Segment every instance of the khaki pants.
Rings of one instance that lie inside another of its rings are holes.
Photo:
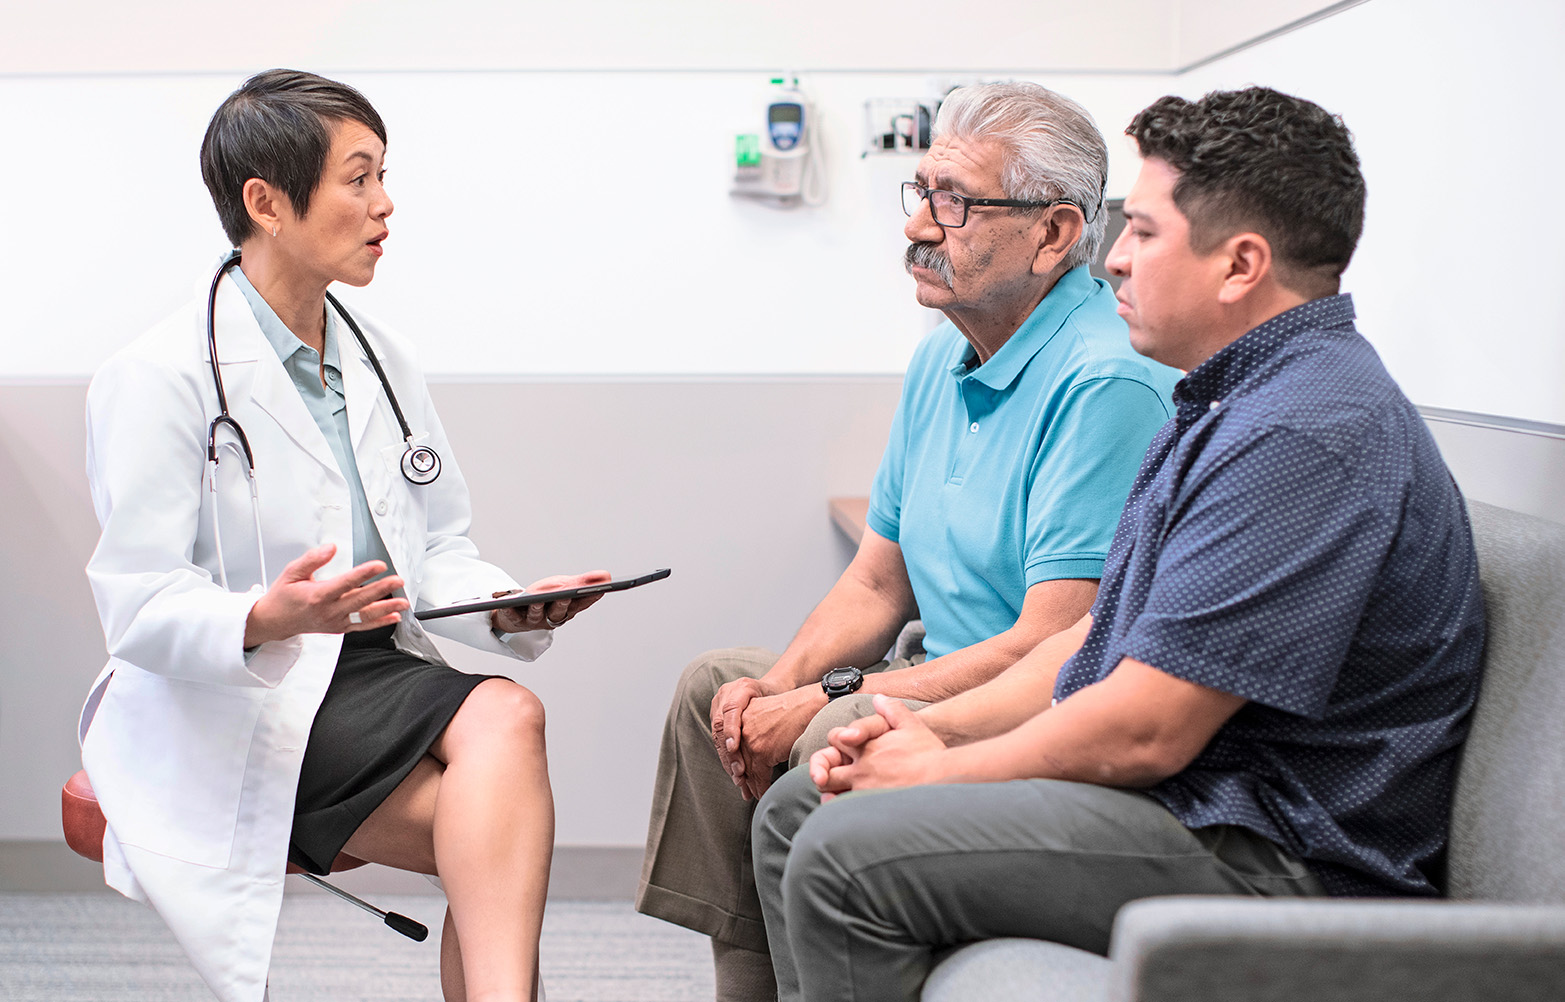
[[[774,665],[780,655],[753,646],[710,651],[694,660],[683,672],[668,714],[663,735],[642,874],[636,901],[636,910],[711,936],[723,943],[758,952],[767,952],[768,943],[753,874],[750,834],[754,803],[746,801],[718,759],[711,736],[710,702],[723,684],[741,677],[760,677]],[[873,713],[868,694],[856,694],[831,701],[791,749],[789,768],[826,745],[827,731]],[[922,654],[912,660],[900,659],[875,665],[865,672],[900,669],[924,660]],[[915,709],[924,703],[907,701]]]

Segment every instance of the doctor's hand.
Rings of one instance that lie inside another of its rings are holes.
[[[490,620],[493,628],[503,633],[508,633],[557,628],[594,604],[603,596],[599,593],[578,598],[493,610]],[[556,575],[539,579],[525,588],[523,592],[546,592],[586,586],[611,581],[613,576],[606,570],[597,570],[574,575]]]
[[[409,605],[405,598],[391,596],[404,582],[396,574],[370,581],[387,569],[382,561],[369,561],[331,578],[317,579],[313,575],[333,558],[337,548],[331,543],[308,551],[289,563],[267,591],[252,607],[246,622],[244,644],[246,648],[304,633],[343,633],[376,629],[397,623]]]

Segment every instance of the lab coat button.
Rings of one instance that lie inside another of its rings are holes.
[[[980,427],[978,422],[973,422],[970,426],[970,433],[977,433]]]
[[[388,510],[388,505],[386,500],[383,498],[378,500],[375,509],[376,514],[384,516]]]

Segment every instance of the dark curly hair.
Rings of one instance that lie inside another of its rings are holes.
[[[306,215],[311,195],[322,178],[330,148],[332,128],[344,121],[355,121],[372,130],[384,145],[388,137],[381,117],[363,95],[350,86],[311,73],[286,69],[272,69],[251,77],[222,103],[210,122],[201,146],[201,173],[228,238],[237,248],[255,229],[242,198],[244,183],[257,177],[283,190],[299,217]]]
[[[1190,224],[1190,243],[1197,252],[1205,253],[1233,234],[1248,230],[1261,234],[1271,245],[1278,278],[1285,286],[1312,296],[1334,293],[1362,232],[1366,188],[1350,133],[1341,119],[1315,104],[1265,87],[1213,92],[1194,102],[1166,95],[1136,115],[1125,132],[1136,140],[1142,157],[1163,160],[1179,173],[1172,199]]]

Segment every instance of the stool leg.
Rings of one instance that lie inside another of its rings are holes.
[[[382,911],[359,898],[325,881],[314,874],[304,873],[303,877],[332,894],[382,919],[386,925],[401,934],[418,942],[424,941],[428,935],[427,927],[401,914]]]

